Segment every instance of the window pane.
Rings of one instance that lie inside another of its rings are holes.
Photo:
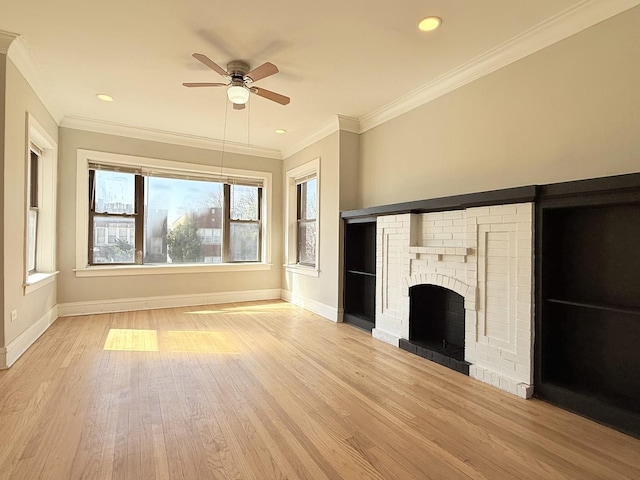
[[[231,185],[231,210],[230,215],[232,220],[249,220],[258,221],[258,187],[245,186],[241,185]]]
[[[210,235],[206,232],[222,228],[223,194],[222,184],[214,182],[157,177],[145,177],[145,220],[144,263],[205,263],[221,263],[221,245],[220,236]]]
[[[100,170],[95,171],[95,212],[100,213],[125,214],[134,214],[135,174]]]
[[[316,199],[317,183],[317,179],[314,178],[306,182],[306,198],[304,199],[305,203],[305,214],[304,219],[315,219],[317,216]]]
[[[300,222],[298,225],[298,262],[302,264],[315,266],[316,256],[316,221],[309,221],[307,222]]]
[[[229,260],[233,262],[244,261],[259,261],[259,223],[230,223]]]
[[[93,220],[93,236],[94,240],[93,255],[93,264],[118,263],[134,263],[135,253],[135,247],[133,243],[127,240],[135,238],[135,219],[128,217],[119,217],[95,216]],[[128,234],[118,237],[117,233],[123,233],[123,232]],[[105,232],[108,233],[105,240]]]
[[[37,218],[38,210],[28,210],[28,221],[27,244],[28,259],[27,266],[27,271],[34,271],[36,268],[36,240]]]

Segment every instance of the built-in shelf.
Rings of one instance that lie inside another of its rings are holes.
[[[376,243],[376,218],[370,218],[367,222],[363,219],[347,220],[345,226],[345,257],[344,261],[345,267],[344,290],[344,314],[343,318],[345,322],[370,331],[375,325]]]
[[[597,310],[612,312],[624,313],[636,315],[640,315],[640,307],[629,307],[596,303],[576,301],[565,300],[548,298],[547,301],[551,303],[578,307]]]
[[[351,274],[367,276],[374,277],[377,275],[375,273],[362,271],[354,270],[347,270],[347,273]]]

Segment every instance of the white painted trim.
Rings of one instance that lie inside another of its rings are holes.
[[[211,273],[249,271],[262,271],[271,270],[272,265],[264,263],[227,263],[225,264],[167,264],[133,265],[135,266],[121,265],[111,266],[107,265],[103,266],[99,265],[89,266],[85,268],[73,269],[77,278],[94,277],[132,276],[145,275],[174,274]]]
[[[371,334],[372,332],[372,337],[385,342],[399,348],[399,343],[400,337],[381,330],[377,328],[373,328]]]
[[[298,152],[340,130],[352,133],[360,133],[360,123],[358,119],[340,115],[335,115],[325,122],[312,134],[291,148],[287,148],[283,149],[282,154],[283,158],[287,158]]]
[[[157,309],[179,307],[184,307],[264,300],[273,300],[280,299],[280,289],[255,290],[222,292],[216,292],[200,294],[172,295],[152,297],[139,297],[133,298],[63,303],[58,305],[58,313],[60,317],[106,313]]]
[[[70,116],[65,116],[61,122],[61,127],[137,139],[211,150],[222,151],[224,145],[224,152],[256,156],[274,159],[282,159],[281,151],[253,146],[206,137],[149,128],[134,126],[99,120]]]
[[[24,285],[24,295],[28,295],[41,288],[54,282],[59,272],[55,270],[54,272],[40,273],[40,272],[28,275],[26,282]]]
[[[302,265],[294,264],[289,265],[284,265],[285,269],[288,273],[298,274],[313,277],[319,277],[320,271],[316,268]]]
[[[341,115],[337,114],[338,124],[338,130],[353,133],[360,133],[360,124],[359,119],[351,117]]]
[[[0,369],[4,369],[8,368],[25,353],[28,348],[54,323],[58,317],[58,309],[55,305],[39,319],[16,338],[4,349],[0,349]],[[3,354],[2,350],[4,350],[4,359],[2,358]]]
[[[24,271],[23,282],[26,294],[51,282],[41,283],[46,278],[57,273],[56,266],[57,236],[56,238],[57,200],[58,148],[57,143],[34,117],[27,111],[26,122],[28,137],[24,147],[25,163],[25,214],[24,236],[25,240],[23,258]],[[28,177],[30,169],[31,143],[41,150],[39,157],[39,177],[38,181],[39,189],[39,209],[36,240],[36,263],[37,273],[30,275],[27,269],[27,247],[28,227],[26,207],[29,203],[29,182]]]
[[[24,77],[42,103],[53,118],[55,122],[59,125],[64,115],[55,95],[46,80],[41,75],[37,67],[33,61],[29,48],[22,36],[18,35],[8,48],[8,57]]]
[[[314,174],[317,182],[316,199],[316,250],[315,267],[312,267],[318,274],[314,276],[319,276],[320,255],[321,195],[321,160],[319,157],[289,170],[285,174],[285,233],[284,244],[285,266],[295,268],[311,268],[299,266],[297,262],[297,181]]]
[[[506,66],[605,20],[640,4],[640,0],[586,0],[554,16],[443,75],[413,91],[360,118],[360,134],[388,121]]]
[[[0,54],[7,55],[9,48],[12,43],[19,35],[11,32],[0,30]]]
[[[303,297],[287,290],[282,289],[281,292],[281,299],[305,309],[310,311],[327,319],[337,323],[341,321],[342,315],[342,310],[308,298]]]

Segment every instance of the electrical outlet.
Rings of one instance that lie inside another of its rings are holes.
[[[17,309],[13,309],[11,313],[11,322],[12,322],[16,321],[18,317],[18,313]]]

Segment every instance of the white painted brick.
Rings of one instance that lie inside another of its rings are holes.
[[[516,373],[525,377],[530,378],[531,376],[531,368],[529,365],[515,364],[515,369]]]
[[[463,218],[464,214],[464,212],[460,210],[456,210],[458,211],[453,211],[443,212],[443,218],[446,219],[459,219]]]
[[[450,233],[438,233],[434,234],[434,239],[439,240],[449,240],[453,239],[453,235]]]
[[[504,215],[511,214],[516,214],[517,212],[517,206],[515,205],[502,205],[500,206],[491,206],[489,207],[490,211],[490,214]]]
[[[531,216],[527,214],[517,214],[513,215],[504,215],[503,218],[503,222],[506,223],[516,223],[521,222],[523,223],[532,221],[531,220]]]
[[[488,215],[486,216],[477,217],[477,224],[480,225],[484,225],[497,223],[501,223],[502,221],[502,216]]]
[[[490,214],[490,210],[489,207],[474,207],[472,208],[466,209],[466,211],[467,217],[472,216],[485,216]]]
[[[506,351],[502,351],[502,357],[507,360],[509,360],[517,364],[524,365],[530,365],[531,360],[528,356],[514,354]]]
[[[519,214],[528,214],[531,218],[533,214],[533,203],[526,203],[524,204],[516,204],[517,212]]]
[[[444,219],[442,220],[436,220],[435,222],[435,226],[445,227],[446,226],[453,226],[453,220],[449,219]]]
[[[530,398],[533,394],[533,387],[534,386],[523,383],[519,383],[517,386],[517,395],[522,398],[526,399]]]

